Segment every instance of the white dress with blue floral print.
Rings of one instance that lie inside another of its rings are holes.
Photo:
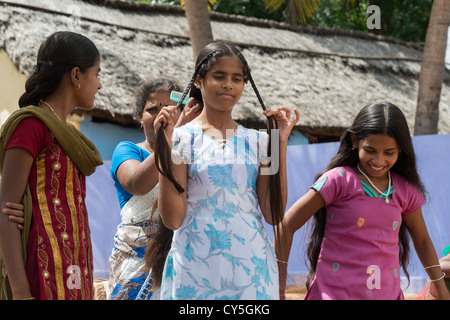
[[[223,141],[216,140],[203,133],[200,126],[194,122],[174,130],[172,152],[174,161],[185,161],[188,165],[187,210],[183,225],[174,232],[172,246],[166,261],[161,290],[161,299],[279,299],[278,272],[274,250],[264,228],[262,215],[258,208],[256,185],[260,161],[267,158],[268,136],[266,132],[261,132],[239,126],[235,135]]]

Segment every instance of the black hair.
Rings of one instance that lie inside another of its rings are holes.
[[[179,83],[174,79],[170,79],[162,78],[151,81],[147,81],[140,84],[135,93],[134,112],[134,116],[136,120],[141,119],[144,111],[144,108],[151,93],[167,92],[169,93],[174,90],[177,91],[181,91],[182,89]]]
[[[40,100],[44,100],[49,96],[54,93],[60,84],[64,75],[75,67],[78,67],[83,73],[95,64],[100,56],[99,52],[93,42],[83,35],[67,31],[63,31],[54,33],[45,39],[40,46],[37,57],[37,62],[33,69],[33,72],[26,82],[25,87],[25,91],[19,99],[19,107],[22,108],[31,105],[38,105]]]
[[[391,170],[404,177],[410,183],[416,186],[425,196],[425,188],[417,171],[415,154],[409,128],[405,117],[403,113],[398,107],[391,103],[387,102],[377,102],[366,106],[358,113],[349,129],[345,131],[341,138],[339,147],[337,153],[327,166],[327,168],[316,176],[316,180],[327,171],[340,166],[350,166],[355,167],[359,162],[359,157],[357,149],[353,149],[353,144],[351,138],[352,133],[356,135],[357,140],[363,139],[370,135],[383,134],[395,139],[401,151],[397,160]],[[325,231],[326,215],[325,208],[321,208],[314,216],[313,221],[313,226],[307,249],[307,256],[309,260],[309,273],[307,279],[307,287],[309,287],[310,282],[315,272]],[[402,267],[409,282],[409,274],[406,267],[409,263],[409,252],[410,252],[408,231],[405,224],[402,224],[399,233],[399,260]]]

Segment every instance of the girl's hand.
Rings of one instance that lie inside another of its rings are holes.
[[[13,222],[17,223],[17,227],[19,230],[23,230],[24,218],[24,211],[23,213],[24,208],[23,204],[8,202],[7,201],[5,208],[3,209],[3,213],[9,216],[9,220]]]
[[[275,110],[266,110],[262,113],[267,117],[273,116],[276,120],[278,125],[280,142],[287,142],[287,141],[292,130],[295,125],[299,120],[299,113],[297,109],[294,109],[295,119],[291,120],[291,110],[286,107],[279,107]]]
[[[195,98],[191,97],[187,102],[180,116],[176,125],[176,127],[181,126],[191,121],[197,117],[201,112],[203,108],[203,104],[198,102]]]

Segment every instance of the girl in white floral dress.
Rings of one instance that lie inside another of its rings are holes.
[[[161,112],[155,122],[156,129],[162,124],[157,134],[157,147],[155,159],[160,170],[159,209],[164,224],[174,231],[171,249],[167,257],[162,279],[161,299],[279,299],[277,260],[271,243],[265,230],[262,219],[275,226],[280,224],[286,203],[287,195],[285,158],[288,137],[299,116],[295,109],[295,120],[290,121],[290,110],[284,107],[267,112],[252,79],[247,62],[241,53],[232,46],[217,42],[205,47],[199,55],[195,72],[190,83],[184,93],[185,96],[193,86],[200,90],[204,106],[201,114],[191,123],[174,130],[171,112]],[[239,100],[248,79],[251,83],[269,121],[269,126],[278,126],[271,142],[268,133],[245,128],[235,122],[231,116],[233,108]],[[169,141],[172,145],[172,152],[164,149]]]

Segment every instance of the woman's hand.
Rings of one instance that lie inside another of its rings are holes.
[[[299,120],[299,113],[297,109],[294,109],[295,117],[292,121],[291,118],[291,110],[286,107],[279,107],[275,110],[266,110],[262,113],[267,117],[273,116],[277,122],[279,131],[279,136],[280,142],[285,142],[286,144],[292,130],[295,125]]]
[[[17,227],[19,230],[23,230],[24,218],[24,211],[23,213],[24,208],[23,204],[17,203],[7,202],[5,208],[3,209],[3,213],[9,216],[9,220],[13,222],[17,223]]]
[[[155,134],[157,133],[160,127],[161,126],[162,126],[167,140],[170,146],[171,144],[171,139],[175,126],[175,122],[178,116],[178,111],[176,106],[166,106],[165,108],[164,106],[156,117],[154,124]]]

